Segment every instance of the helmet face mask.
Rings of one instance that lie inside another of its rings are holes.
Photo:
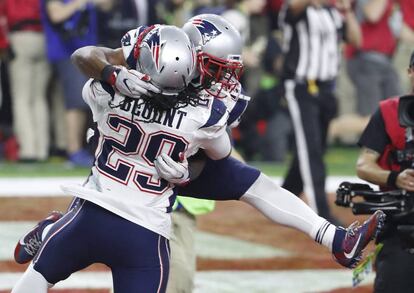
[[[197,65],[200,76],[200,81],[203,88],[212,95],[218,97],[222,91],[231,92],[237,85],[243,71],[243,64],[241,60],[242,44],[242,40],[238,31],[227,21],[223,17],[212,14],[203,14],[192,17],[182,28],[187,34],[198,50],[197,59]]]
[[[204,52],[200,52],[197,56],[197,62],[200,73],[201,79],[201,83],[205,88],[207,92],[214,96],[219,96],[222,91],[232,92],[237,86],[243,71],[243,64],[237,58],[221,59]]]

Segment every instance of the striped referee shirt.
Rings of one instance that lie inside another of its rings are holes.
[[[294,15],[286,4],[282,10],[279,17],[280,26],[283,31],[283,42],[282,47],[285,57],[283,70],[285,79],[294,79],[300,81],[311,80],[326,81],[335,79],[337,75],[341,56],[340,51],[340,44],[344,36],[344,21],[337,9],[331,6],[316,7],[312,6],[308,6],[303,12],[298,15]]]

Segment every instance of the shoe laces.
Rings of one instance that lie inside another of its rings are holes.
[[[37,233],[32,236],[34,237],[30,237],[25,244],[23,248],[29,255],[33,256],[36,254],[40,247],[42,243],[40,236]]]
[[[350,225],[347,229],[347,236],[349,236],[353,238],[358,232],[360,224],[358,221],[356,221]]]

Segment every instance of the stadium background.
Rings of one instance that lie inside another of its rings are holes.
[[[352,289],[352,271],[345,270],[334,262],[329,252],[316,244],[305,235],[294,230],[273,224],[248,205],[236,202],[219,202],[214,212],[199,218],[197,240],[197,260],[196,293],[227,292],[269,293],[278,292],[372,292],[373,273],[368,275],[362,286]],[[60,149],[53,149],[47,161],[26,163],[19,161],[16,141],[11,123],[10,104],[6,74],[7,59],[0,49],[2,64],[2,89],[3,97],[0,109],[0,293],[9,292],[19,275],[25,270],[25,266],[16,264],[13,260],[13,249],[18,238],[51,210],[65,210],[71,198],[62,196],[58,186],[63,182],[70,181],[79,182],[88,175],[88,168],[69,167]],[[264,66],[271,63],[268,59],[258,60],[257,56],[263,56],[263,12],[255,12],[252,8],[260,2],[266,2],[265,12],[269,12],[270,27],[273,31],[277,25],[274,20],[282,0],[245,0],[241,1],[199,0],[195,1],[181,0],[147,0],[148,4],[165,3],[164,9],[160,13],[164,22],[179,24],[190,15],[202,11],[194,9],[203,6],[223,13],[223,3],[237,9],[239,3],[251,4],[247,13],[254,28],[246,36],[246,84],[252,92],[268,89],[278,83],[277,63],[275,69]],[[332,122],[330,134],[330,147],[326,156],[328,172],[327,188],[332,211],[346,226],[356,219],[362,221],[365,217],[354,217],[350,210],[333,206],[335,188],[344,180],[356,181],[354,169],[358,152],[355,142],[363,125],[355,112],[356,97],[343,66],[338,80],[339,116]],[[290,157],[288,144],[286,152],[266,151],[275,147],[268,142],[282,141],[282,135],[273,140],[269,133],[268,121],[261,116],[246,120],[244,127],[234,133],[237,149],[254,165],[280,183]],[[95,265],[74,275],[51,291],[65,293],[105,293],[110,291],[111,281],[109,271],[103,266]],[[393,59],[395,67],[400,74],[403,89],[407,89],[408,83],[405,74],[407,59],[413,48],[412,41],[400,43]],[[286,122],[286,105],[278,98],[276,111],[263,114],[266,119],[277,113],[282,122]],[[282,133],[284,139],[289,139],[291,132],[288,126],[286,131]],[[0,25],[4,24],[4,13],[0,8]],[[268,57],[278,63],[276,54]],[[265,105],[257,108],[259,113],[265,109]],[[275,40],[280,36],[275,29]],[[241,18],[238,24],[245,24]],[[2,5],[7,0],[0,0]],[[254,142],[250,147],[247,142]],[[368,250],[373,250],[372,244]]]

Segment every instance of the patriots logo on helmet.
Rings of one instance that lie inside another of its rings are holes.
[[[129,33],[126,33],[122,38],[121,40],[122,46],[130,46],[131,44],[131,37]]]
[[[150,51],[157,71],[159,72],[160,68],[160,51],[162,47],[165,42],[161,42],[161,38],[159,29],[155,29],[151,31],[150,31],[143,41],[143,45],[148,47]]]
[[[202,38],[202,42],[204,46],[207,42],[216,37],[222,33],[214,24],[206,20],[200,19],[194,19],[192,22],[196,27],[200,33]]]

